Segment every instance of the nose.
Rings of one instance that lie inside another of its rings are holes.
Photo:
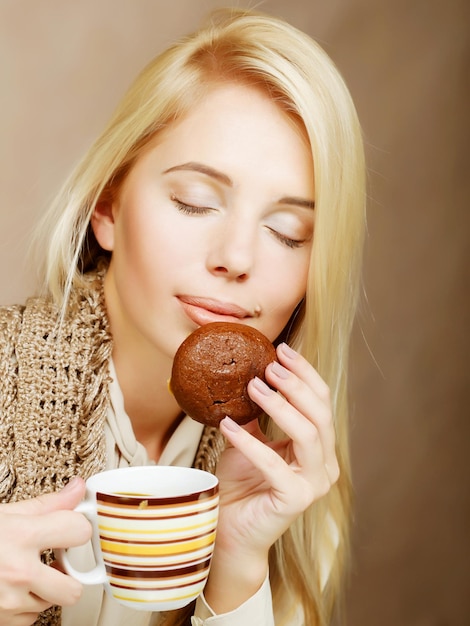
[[[224,277],[228,280],[234,280],[238,282],[244,282],[249,278],[252,272],[254,263],[256,242],[255,241],[255,235],[252,227],[241,223],[225,223],[223,228],[218,231],[211,243],[207,261],[208,270],[213,274]]]

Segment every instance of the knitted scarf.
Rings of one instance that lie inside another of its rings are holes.
[[[103,270],[85,275],[83,285],[72,293],[64,319],[60,322],[60,312],[51,300],[46,298],[31,298],[22,306],[0,307],[0,502],[14,502],[61,489],[75,475],[87,478],[105,467],[104,427],[108,405],[109,365],[112,343],[103,296]],[[217,429],[205,427],[193,466],[213,472],[223,447],[223,439]],[[34,626],[60,626],[60,607],[53,607],[40,615]],[[186,623],[188,610],[167,619],[169,624]],[[49,550],[44,556],[45,562],[51,562],[53,555]]]

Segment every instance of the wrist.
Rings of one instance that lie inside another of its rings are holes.
[[[208,604],[216,614],[227,613],[236,609],[254,595],[259,590],[266,578],[268,571],[268,555],[258,554],[245,554],[240,550],[234,552],[225,550],[216,546],[213,557],[209,577],[203,593]]]

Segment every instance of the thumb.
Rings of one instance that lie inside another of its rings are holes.
[[[60,510],[70,510],[75,508],[83,498],[85,493],[85,481],[79,477],[74,477],[61,491],[47,494],[19,502],[3,505],[0,507],[0,511],[5,513],[12,514],[40,515]]]
[[[242,428],[256,438],[264,443],[268,442],[268,438],[262,433],[258,419],[255,419],[242,426]]]

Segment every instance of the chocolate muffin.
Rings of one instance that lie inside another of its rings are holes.
[[[200,327],[185,339],[179,348],[174,359],[170,384],[170,388],[182,409],[195,420],[208,425],[215,426],[227,415],[239,424],[244,424],[260,416],[263,410],[249,398],[247,391],[247,383],[256,376],[264,380],[265,367],[277,357],[273,344],[262,334],[254,328],[237,323],[214,322]]]

